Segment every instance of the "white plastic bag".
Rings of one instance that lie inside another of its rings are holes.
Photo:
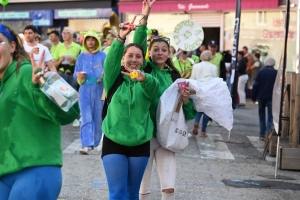
[[[229,131],[232,129],[233,123],[233,119],[232,100],[231,95],[227,86],[223,79],[219,78],[214,78],[204,83],[194,80],[190,79],[185,81],[189,82],[189,86],[190,90],[195,90],[196,94],[190,96],[193,101],[195,110],[199,112],[203,112],[211,118]]]
[[[178,88],[177,83],[171,85],[162,95],[159,102],[157,112],[157,132],[156,136],[158,141],[163,148],[167,149],[176,153],[182,153],[188,145],[188,127],[187,127],[181,103],[180,102],[181,98],[178,92]]]

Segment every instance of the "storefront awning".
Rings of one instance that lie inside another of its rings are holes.
[[[202,11],[209,10],[207,11],[220,10],[235,10],[236,6],[236,0],[199,0],[185,1],[181,0],[179,1],[161,0],[156,1],[151,10],[151,12],[183,12],[198,11]],[[242,0],[241,2],[242,8],[247,10],[256,9],[271,9],[278,8],[278,0]],[[141,1],[131,0],[120,0],[119,4],[119,12],[123,13],[128,12],[136,13],[140,13],[142,5]]]

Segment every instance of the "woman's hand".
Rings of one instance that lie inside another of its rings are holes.
[[[38,84],[39,82],[39,80],[42,75],[42,74],[38,72],[44,72],[45,68],[45,65],[43,64],[45,51],[44,49],[43,51],[40,58],[38,66],[36,63],[34,59],[33,51],[30,52],[30,58],[32,65],[32,81],[34,84]]]
[[[188,103],[190,96],[190,90],[188,86],[189,86],[189,81],[186,86],[187,87],[181,88],[179,88],[178,92],[180,93],[182,100],[184,104]]]
[[[126,22],[122,23],[122,28],[120,24],[120,29],[119,36],[122,38],[120,39],[125,41],[127,35],[133,30],[135,29],[133,29],[134,25],[134,22],[136,18],[136,16],[134,16],[133,20],[130,22]]]
[[[77,72],[76,77],[80,79],[85,79],[86,74],[81,72]]]
[[[146,80],[146,76],[145,75],[142,71],[128,68],[129,67],[124,66],[124,67],[128,72],[121,71],[121,73],[129,77],[132,79],[130,80],[135,80],[141,82],[142,82]],[[137,77],[136,78],[132,78],[131,77],[130,74],[131,73],[137,73]]]
[[[148,16],[150,12],[151,8],[155,2],[157,0],[144,0],[143,3],[142,9],[142,13],[144,16]]]
[[[142,26],[147,24],[147,21],[151,8],[156,0],[144,0],[143,3],[142,9],[142,13],[143,17],[139,20],[140,24],[137,26]]]

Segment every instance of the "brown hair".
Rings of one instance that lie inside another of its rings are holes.
[[[158,39],[154,40],[154,39],[150,42],[149,49],[150,51],[154,43],[159,42],[165,42],[163,43],[167,44],[169,53],[170,53],[170,46],[168,42],[163,39]],[[172,58],[168,58],[165,63],[165,64],[175,72],[178,73],[179,76],[180,74],[176,68],[175,67],[172,60],[170,59]],[[153,62],[150,56],[149,55],[149,59],[152,63]]]
[[[13,60],[15,60],[17,61],[16,72],[18,72],[22,62],[25,60],[31,61],[30,60],[30,58],[28,54],[25,50],[23,46],[21,38],[9,27],[4,25],[7,30],[13,35],[14,39],[14,41],[12,41],[8,38],[7,38],[10,44],[13,42],[17,43],[16,44],[16,48],[12,55],[13,56]]]
[[[139,44],[135,43],[131,43],[129,44],[125,47],[123,55],[124,55],[128,52],[126,51],[131,47],[135,47],[141,50],[143,58],[144,60],[145,58],[145,53],[142,46]]]

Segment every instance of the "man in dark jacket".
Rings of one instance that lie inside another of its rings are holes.
[[[263,140],[265,139],[265,133],[270,131],[271,126],[273,121],[272,112],[272,97],[273,89],[277,74],[277,70],[274,69],[275,64],[275,60],[270,57],[266,59],[264,63],[265,67],[258,71],[257,75],[254,82],[252,92],[252,99],[254,103],[258,100],[259,110],[260,132],[260,139]],[[267,124],[266,123],[265,108],[267,107],[268,111],[268,115]]]

